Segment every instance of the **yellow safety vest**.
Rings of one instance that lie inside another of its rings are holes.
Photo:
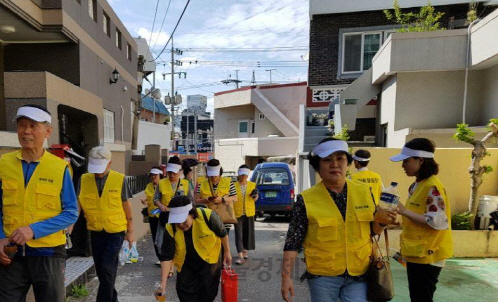
[[[149,217],[159,217],[159,214],[151,214],[152,211],[159,208],[154,204],[155,187],[151,181],[146,187],[145,191],[148,208]]]
[[[400,236],[401,253],[407,262],[423,264],[430,264],[453,256],[453,245],[451,229],[451,213],[450,204],[447,197],[445,189],[439,179],[433,175],[427,179],[423,180],[418,184],[413,193],[407,201],[405,205],[406,208],[418,214],[422,214],[426,213],[426,201],[431,187],[436,187],[445,203],[445,212],[448,219],[449,227],[447,230],[434,230],[419,226],[403,216],[402,223],[403,230]]]
[[[159,181],[159,190],[161,193],[161,202],[164,206],[168,207],[169,203],[173,197],[174,197],[175,193],[172,188],[171,182],[168,178],[164,178]],[[177,191],[175,191],[181,195],[187,195],[189,191],[189,183],[187,179],[180,179],[179,182],[179,186]]]
[[[192,229],[192,236],[194,248],[200,257],[205,261],[211,264],[215,264],[219,258],[221,250],[221,239],[210,229],[205,220],[202,211],[206,214],[206,217],[209,222],[212,211],[208,209],[201,209],[197,209],[198,214],[198,218],[193,220]],[[166,229],[171,237],[173,237],[175,241],[175,245],[174,264],[180,273],[186,257],[186,246],[184,232],[178,228],[174,231],[172,224],[167,223]]]
[[[309,223],[304,242],[304,251],[307,269],[311,274],[326,276],[337,276],[342,274],[347,270],[350,275],[357,276],[366,273],[372,249],[371,232],[370,224],[374,218],[375,206],[372,199],[369,187],[362,183],[352,180],[347,180],[347,199],[346,222],[344,219],[323,183],[321,182],[309,189],[302,192]]]
[[[230,189],[231,179],[227,177],[221,177],[219,182],[217,188],[214,193],[216,197],[217,196],[222,197],[222,196],[229,195]],[[204,179],[200,184],[200,188],[201,198],[205,198],[213,196],[213,194],[210,187],[209,179]]]
[[[352,179],[363,182],[369,186],[372,190],[372,193],[374,196],[375,203],[377,206],[382,192],[382,183],[380,175],[374,172],[367,170],[363,171],[360,171],[352,175]]]
[[[79,196],[79,201],[86,218],[88,230],[95,231],[100,231],[104,230],[108,233],[116,233],[126,231],[127,227],[127,222],[125,213],[123,207],[123,202],[121,198],[124,175],[111,170],[108,176],[103,189],[101,198],[99,195],[95,179],[95,174],[89,173],[84,174],[81,178],[81,186]]]
[[[236,217],[238,218],[242,216],[243,210],[245,210],[245,214],[247,217],[251,217],[255,215],[255,200],[249,194],[256,188],[256,184],[254,182],[248,181],[247,182],[246,190],[245,195],[245,203],[242,193],[238,180],[235,185],[237,192],[237,200],[234,204],[234,212]],[[245,208],[243,208],[244,206],[245,204]]]
[[[39,163],[30,179],[29,183],[25,186],[22,165],[22,150],[9,153],[3,155],[0,160],[0,176],[2,183],[2,189],[3,193],[2,200],[3,225],[4,233],[8,238],[16,229],[57,216],[62,212],[61,190],[62,190],[65,171],[68,165],[65,161],[47,151],[45,151],[38,161]],[[36,248],[57,246],[65,244],[66,240],[64,230],[61,230],[47,236],[31,240],[26,243],[28,246]]]

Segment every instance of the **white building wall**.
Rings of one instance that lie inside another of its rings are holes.
[[[298,86],[288,86],[276,88],[265,89],[263,85],[260,90],[265,97],[272,102],[273,105],[284,115],[297,127],[299,127],[299,106],[302,104],[306,105],[307,91],[307,85],[300,85]]]
[[[214,134],[216,140],[220,139],[235,138],[239,137],[238,129],[239,131],[239,121],[245,120],[249,120],[249,133],[250,131],[250,123],[254,118],[255,113],[255,109],[253,105],[246,105],[220,109],[215,109],[214,116]]]
[[[171,139],[170,141],[171,133],[171,122],[167,125],[152,123],[144,121],[139,121],[139,125],[137,145],[137,149],[133,150],[134,154],[141,155],[145,149],[145,145],[153,144],[160,145],[162,149],[171,149]]]
[[[214,109],[229,107],[247,105],[251,105],[251,97],[252,89],[245,89],[247,90],[242,90],[230,92],[219,94],[214,96]]]
[[[386,146],[389,146],[394,136],[395,110],[396,108],[396,87],[397,85],[396,80],[396,76],[392,76],[387,80],[383,83],[382,87],[380,107],[380,125],[387,124],[387,137]]]
[[[396,109],[395,131],[406,128],[426,129],[435,128],[452,128],[462,121],[464,86],[464,71],[452,72],[398,73],[397,78]],[[472,126],[481,124],[480,116],[481,100],[480,93],[481,77],[479,72],[471,72],[469,75],[469,92],[467,100],[467,107],[466,122]]]
[[[370,11],[388,9],[392,9],[394,0],[352,0],[342,1],[320,0],[310,0],[310,16],[317,14],[326,14],[350,12],[365,11]],[[402,8],[419,7],[426,5],[427,1],[417,0],[402,0],[398,2]],[[468,0],[431,0],[431,5],[435,6],[468,3]],[[477,2],[487,2],[484,0],[478,0]]]
[[[260,111],[256,108],[254,108],[255,112],[255,114],[253,118],[255,122],[255,133],[250,135],[250,137],[266,137],[269,135],[273,135],[284,136],[281,131],[279,131],[269,119],[265,116],[265,118],[260,120],[259,116],[262,112]]]
[[[492,118],[498,118],[498,65],[484,71],[483,96],[484,102],[482,107],[483,117],[482,117],[484,121],[488,121]]]

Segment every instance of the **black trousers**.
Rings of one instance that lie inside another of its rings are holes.
[[[113,233],[108,233],[104,231],[99,232],[91,231],[91,242],[95,267],[98,279],[99,279],[99,285],[96,302],[118,302],[117,296],[117,292],[114,287],[117,273],[119,253],[123,243],[125,232]]]
[[[410,296],[412,302],[433,302],[433,297],[436,290],[436,285],[438,281],[438,277],[440,273],[442,268],[428,264],[419,264],[407,262],[407,271],[408,281]]]
[[[17,302],[22,302],[26,301],[26,296],[31,285],[33,285],[33,291],[37,302],[64,302],[65,298],[64,273],[65,269],[65,258],[43,257],[15,257],[9,266],[0,266],[0,301]]]
[[[188,264],[187,259],[181,270],[177,275],[176,288],[178,297],[181,302],[213,302],[217,297],[219,288],[222,266],[220,257],[218,262],[214,264],[210,264],[206,262],[202,263],[202,265],[194,267]]]
[[[246,215],[242,215],[241,217],[237,218],[238,223],[234,225],[235,233],[235,238],[236,248],[238,253],[242,253],[246,250],[254,250],[255,248],[254,220],[254,216],[247,217]]]
[[[158,259],[160,259],[160,256],[159,251],[155,243],[157,230],[159,223],[159,218],[157,217],[149,217],[149,221],[150,229],[152,237],[152,240],[155,252]]]

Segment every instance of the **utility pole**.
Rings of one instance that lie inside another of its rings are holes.
[[[198,153],[197,144],[197,114],[195,110],[194,113],[194,149],[196,154]]]
[[[235,81],[237,90],[239,88],[239,84],[240,82],[238,78],[238,71],[240,70],[235,70],[236,74],[236,80]]]
[[[186,114],[187,120],[187,128],[186,143],[184,142],[185,147],[186,145],[187,150],[187,154],[190,154],[189,141],[189,113],[187,110]]]
[[[276,71],[278,69],[269,69],[265,71],[269,71],[270,75],[270,84],[272,84],[272,71]]]
[[[171,114],[172,122],[173,130],[172,128],[173,136],[173,140],[174,138],[174,101],[175,97],[174,84],[174,59],[174,52],[173,39],[173,35],[171,38]]]
[[[256,83],[255,76],[255,72],[253,69],[252,76],[251,85],[255,85]]]

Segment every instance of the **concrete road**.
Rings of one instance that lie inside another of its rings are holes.
[[[280,292],[280,272],[283,244],[288,225],[288,219],[277,217],[272,219],[268,217],[264,220],[259,217],[256,223],[256,250],[248,252],[250,257],[244,265],[234,265],[233,267],[239,275],[239,296],[238,301],[283,301]],[[132,264],[127,264],[119,269],[116,285],[120,302],[137,302],[154,301],[153,292],[155,282],[160,280],[160,268],[154,265],[156,259],[153,251],[151,237],[147,234],[138,244],[139,253],[145,258],[143,262]],[[310,301],[309,294],[306,282],[300,283],[297,276],[295,281],[296,293],[295,302],[301,302]],[[94,279],[87,286],[90,293],[89,297],[79,299],[71,298],[70,301],[87,302],[95,302],[98,280]],[[168,301],[179,301],[175,291],[175,285],[176,277],[172,277],[168,283],[166,296]],[[233,229],[230,233],[231,252],[235,262],[236,252]],[[304,273],[304,263],[300,262],[297,267],[295,276]],[[220,293],[215,301],[221,302]]]

